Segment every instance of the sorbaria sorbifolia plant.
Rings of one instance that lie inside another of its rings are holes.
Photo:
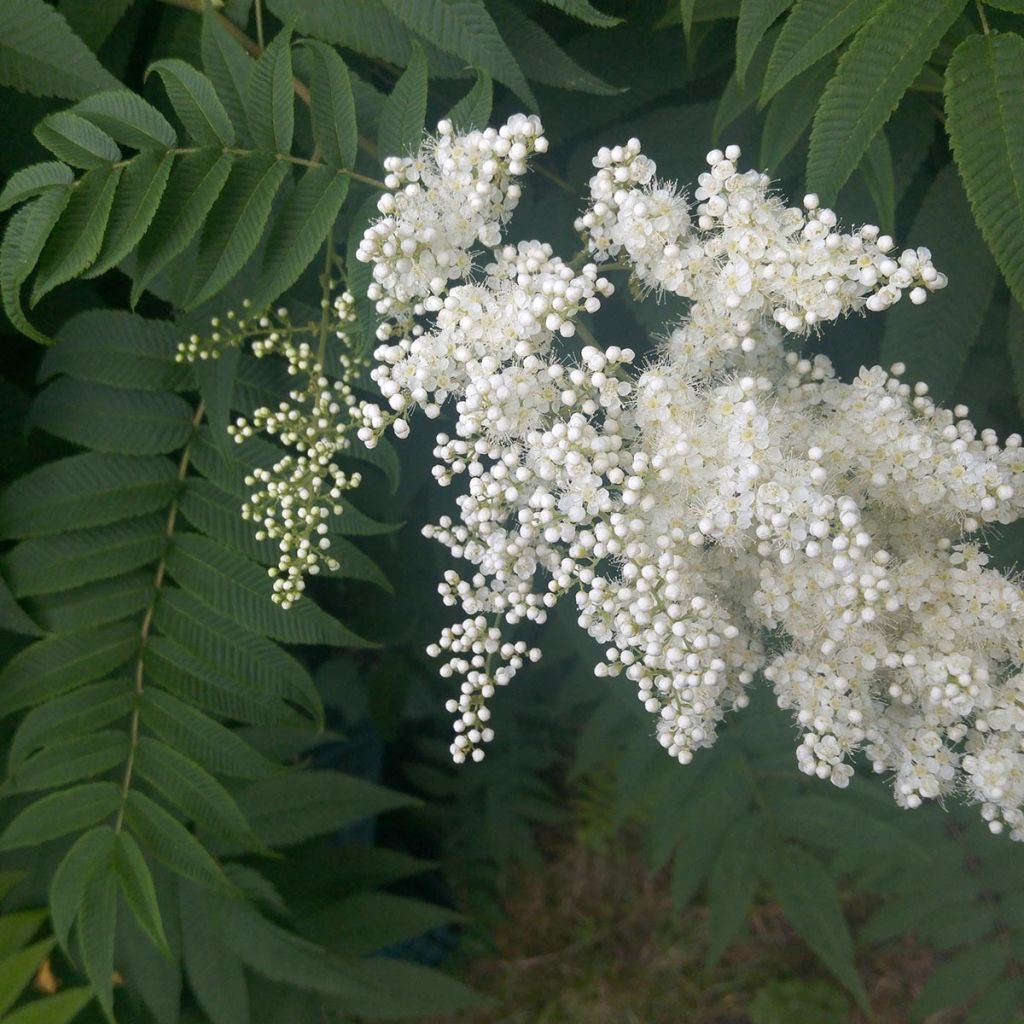
[[[580,627],[607,649],[598,676],[626,675],[656,722],[657,740],[682,763],[712,743],[726,711],[744,706],[754,674],[762,672],[804,731],[796,753],[801,770],[846,787],[854,752],[864,749],[878,772],[894,773],[896,802],[907,807],[960,790],[978,803],[991,828],[1024,840],[1024,597],[1017,582],[989,568],[980,535],[985,524],[1008,524],[1024,511],[1024,455],[1019,434],[1004,439],[931,401],[924,385],[901,382],[902,366],[865,368],[850,384],[838,380],[828,359],[792,348],[844,314],[883,311],[904,297],[916,305],[947,283],[923,248],[900,251],[871,224],[846,234],[813,194],[797,209],[772,192],[768,175],[738,169],[739,147],[711,151],[691,203],[676,183],[661,180],[637,140],[596,153],[587,208],[575,223],[586,248],[568,263],[540,240],[503,244],[502,231],[517,203],[528,158],[547,149],[538,118],[516,115],[501,128],[460,134],[445,120],[414,157],[385,160],[388,187],[357,254],[374,265],[370,296],[383,320],[373,373],[387,404],[356,406],[360,438],[371,446],[387,426],[403,437],[415,406],[434,419],[449,399],[457,415],[454,432],[437,435],[435,477],[442,486],[467,478],[454,515],[424,529],[471,569],[446,571],[440,595],[464,614],[431,648],[445,677],[461,677],[451,753],[456,761],[479,760],[493,734],[487,700],[541,651],[508,637],[506,627],[543,620],[563,595],[575,602]],[[637,290],[689,299],[688,311],[642,363],[624,339],[599,345],[578,318],[595,313],[614,288],[603,272],[626,271]]]

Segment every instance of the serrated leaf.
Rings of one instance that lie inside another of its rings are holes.
[[[163,150],[176,146],[178,140],[174,129],[158,110],[132,91],[125,89],[92,94],[71,108],[72,112],[96,125],[117,142],[138,150]]]
[[[31,599],[30,604],[32,613],[47,632],[54,633],[71,631],[104,624],[131,616],[146,608],[153,596],[153,577],[151,572],[136,572]]]
[[[63,111],[49,115],[34,128],[35,138],[61,160],[75,167],[86,169],[104,168],[121,159],[121,152],[112,138],[105,132],[84,118],[69,111]]]
[[[997,941],[989,941],[964,950],[934,970],[910,1007],[909,1020],[917,1022],[938,1011],[958,1006],[979,992],[988,989],[1001,975],[1007,963],[1009,951],[1005,943]]]
[[[225,28],[212,4],[204,4],[203,9],[201,40],[201,52],[204,71],[212,82],[229,115],[231,121],[244,142],[249,142],[245,103],[254,62],[241,45]]]
[[[173,153],[156,154],[147,152],[137,155],[123,170],[109,215],[109,219],[100,251],[85,277],[89,278],[99,276],[121,263],[138,244],[151,224],[168,182],[174,160]]]
[[[891,233],[895,228],[895,186],[892,151],[883,128],[873,138],[861,161],[860,168],[877,211],[879,224],[884,232]]]
[[[314,141],[320,149],[324,162],[332,167],[351,168],[355,164],[358,140],[356,114],[349,72],[343,60],[333,48],[315,40],[304,40],[303,44],[310,57],[311,70],[310,91]]]
[[[183,251],[199,230],[225,185],[235,158],[218,150],[205,150],[185,155],[177,160],[160,204],[148,230],[140,242],[131,298],[133,307],[142,292],[165,266]]]
[[[711,133],[713,144],[721,140],[724,130],[753,105],[759,92],[772,47],[779,33],[779,28],[771,28],[757,46],[748,67],[742,88],[735,71],[729,77],[716,108]]]
[[[43,635],[45,630],[36,623],[25,610],[21,608],[5,579],[0,575],[0,628],[22,635],[37,637]]]
[[[54,932],[62,947],[67,951],[69,947],[69,935],[83,898],[86,887],[97,872],[109,865],[111,853],[116,836],[114,830],[108,826],[98,826],[80,836],[66,853],[51,880],[49,892],[49,901]]]
[[[383,0],[386,7],[406,25],[443,51],[450,53],[469,64],[487,71],[497,80],[506,85],[532,109],[537,110],[537,102],[515,58],[506,45],[482,0]]]
[[[194,308],[215,295],[235,276],[255,250],[270,216],[273,199],[288,173],[288,164],[273,157],[256,156],[237,160],[224,187],[203,225],[199,248],[186,308]]]
[[[185,970],[195,997],[213,1024],[250,1024],[248,989],[241,961],[223,939],[217,928],[217,920],[208,910],[209,903],[208,894],[195,886],[182,881],[179,885],[179,900],[183,931],[183,958]]]
[[[31,980],[40,964],[49,953],[55,944],[54,938],[47,938],[38,941],[30,946],[13,954],[0,962],[0,1015],[4,1014],[17,1000],[21,992]]]
[[[9,177],[0,195],[0,212],[5,211],[13,206],[52,190],[62,188],[74,182],[74,175],[70,167],[63,163],[51,161],[31,165],[16,172]]]
[[[254,832],[269,846],[293,845],[314,837],[332,832],[355,821],[416,802],[408,796],[341,773],[320,771],[306,771],[299,774],[282,775],[260,781],[239,790],[236,795],[238,805]]]
[[[126,732],[107,731],[67,739],[47,747],[24,761],[8,780],[9,792],[22,793],[65,786],[106,772],[123,763],[128,753],[129,739]]]
[[[40,257],[31,298],[33,306],[55,287],[81,274],[93,264],[99,254],[122,170],[106,166],[100,166],[86,172],[76,185],[68,202],[50,235]]]
[[[66,188],[45,193],[16,212],[9,220],[0,249],[0,289],[4,310],[14,327],[26,336],[39,343],[49,345],[53,341],[33,327],[24,314],[21,303],[21,288],[36,264],[50,234],[72,194],[72,189]]]
[[[341,565],[337,570],[327,569],[321,571],[321,575],[331,578],[343,578],[360,580],[374,584],[392,595],[396,592],[383,571],[372,559],[356,546],[342,537],[332,537],[331,552]]]
[[[68,441],[102,452],[133,455],[163,454],[180,448],[187,442],[192,430],[192,410],[184,400],[170,393],[123,389],[61,377],[50,384],[35,401],[30,418],[32,424]]]
[[[5,1018],[4,1024],[69,1024],[93,998],[93,992],[89,987],[85,986],[65,990],[19,1007]]]
[[[0,850],[11,850],[40,844],[96,824],[104,818],[114,813],[120,804],[120,788],[112,782],[93,782],[82,784],[44,797],[30,805],[13,819],[0,837]]]
[[[736,68],[737,80],[741,87],[745,84],[746,72],[755,51],[765,34],[779,16],[792,6],[794,0],[742,0],[736,31]]]
[[[166,559],[167,570],[183,589],[193,594],[212,608],[228,610],[228,617],[244,628],[263,636],[289,643],[328,644],[340,646],[366,646],[367,643],[305,598],[286,611],[271,601],[272,583],[265,569],[199,535],[179,534]]]
[[[202,765],[210,771],[227,777],[245,779],[260,779],[274,773],[276,767],[235,733],[193,707],[162,691],[147,687],[140,701],[141,719],[145,727],[174,749]]]
[[[54,744],[66,739],[92,732],[126,716],[131,710],[131,682],[125,678],[118,678],[78,688],[63,696],[46,702],[30,711],[22,720],[15,733],[7,754],[8,772],[13,776],[27,757],[43,744]]]
[[[775,843],[759,859],[763,877],[790,922],[815,954],[832,973],[850,992],[866,1012],[870,1003],[854,963],[852,939],[837,896],[835,884],[816,858],[795,845]]]
[[[798,0],[784,24],[773,49],[765,72],[760,98],[761,104],[765,104],[789,82],[802,72],[833,52],[880,8],[884,0]]]
[[[448,117],[458,131],[465,132],[474,128],[483,129],[487,127],[491,114],[493,99],[493,88],[490,75],[485,71],[477,71],[477,81],[470,90],[449,112]]]
[[[125,832],[118,832],[112,852],[112,863],[127,903],[137,921],[156,947],[170,957],[168,946],[152,876],[141,851],[133,838]]]
[[[148,319],[126,311],[93,309],[73,315],[56,334],[60,343],[45,353],[38,374],[39,381],[44,381],[60,372],[79,379],[117,387],[162,391],[186,389],[189,384],[189,369],[175,361],[182,333],[172,321]]]
[[[516,5],[505,0],[490,0],[488,7],[503,38],[526,76],[532,81],[562,89],[570,89],[596,95],[617,95],[623,90],[606,82],[579,65],[560,48],[548,33],[532,20]]]
[[[0,496],[0,538],[6,539],[48,535],[76,528],[97,526],[155,511],[168,505],[178,490],[177,470],[173,463],[163,457],[135,457],[99,454],[89,452],[45,464],[13,482]]]
[[[113,1022],[113,981],[114,939],[117,915],[117,879],[111,869],[101,866],[86,883],[76,919],[76,931],[85,972],[109,1021]]]
[[[908,382],[927,381],[938,402],[950,396],[978,336],[997,282],[997,269],[976,226],[962,186],[952,165],[946,166],[930,184],[908,237],[928,245],[935,263],[950,278],[950,287],[930,295],[921,307],[903,301],[889,311],[884,327],[881,354],[882,363],[905,362]]]
[[[279,551],[275,542],[269,539],[256,540],[250,524],[241,519],[239,512],[240,504],[238,498],[207,480],[197,477],[187,478],[179,503],[179,511],[191,525],[217,542],[263,565],[276,564]]]
[[[600,28],[609,28],[621,23],[624,19],[603,13],[596,8],[587,0],[543,0],[543,2],[560,10],[574,18],[592,26]]]
[[[953,152],[975,219],[1018,304],[1024,304],[1024,38],[1011,32],[994,35],[971,36],[957,47],[946,70],[946,125]]]
[[[295,282],[321,249],[332,230],[349,189],[349,177],[328,167],[314,167],[307,170],[298,184],[289,194],[276,215],[266,243],[260,277],[252,296],[253,306],[259,308],[277,299]]]
[[[751,907],[758,880],[757,868],[758,838],[765,824],[758,814],[735,821],[725,834],[718,854],[711,869],[708,885],[708,963],[715,964],[742,928]]]
[[[417,151],[422,140],[427,102],[427,65],[421,49],[415,45],[412,59],[385,102],[379,125],[379,148],[381,156],[408,155]]]
[[[250,76],[245,101],[248,128],[256,147],[271,153],[289,154],[291,150],[294,128],[294,98],[291,53],[291,29],[286,27],[270,43],[256,61]]]
[[[136,569],[159,558],[166,546],[165,522],[163,515],[149,517],[22,542],[3,557],[3,568],[14,593],[20,597],[58,593],[83,584],[105,579]]]
[[[235,141],[235,133],[229,117],[212,84],[206,76],[180,59],[170,58],[153,62],[146,71],[147,77],[154,72],[159,75],[176,114],[190,136],[202,145],[214,145],[231,146]]]
[[[136,755],[136,771],[163,797],[181,809],[186,816],[202,829],[230,842],[239,848],[248,851],[259,849],[260,845],[234,801],[224,788],[203,768],[161,741],[144,735],[139,740]]]
[[[785,157],[789,154],[811,124],[812,117],[826,85],[834,70],[834,60],[826,58],[799,74],[785,86],[771,103],[764,121],[759,164],[776,173]]]
[[[314,685],[308,674],[298,662],[268,640],[236,625],[186,592],[172,588],[164,588],[154,620],[161,631],[225,677],[247,680],[250,687],[258,687],[265,693],[294,701],[311,713],[318,724],[322,723],[323,710]]]
[[[884,4],[860,31],[840,59],[836,73],[827,86],[814,120],[807,165],[808,187],[830,203],[862,158],[873,138],[892,114],[902,97],[942,38],[965,6],[965,0],[935,0],[923,10],[908,7],[903,0],[885,0]]]
[[[176,819],[151,799],[136,790],[130,790],[127,797],[125,819],[135,836],[149,851],[153,857],[175,873],[208,889],[232,891],[232,886],[217,863],[192,834]]]
[[[45,638],[24,649],[8,661],[0,675],[0,715],[5,715],[60,695],[105,675],[129,659],[138,647],[138,630],[135,624],[126,622]]]
[[[120,83],[104,69],[91,51],[71,30],[67,22],[51,5],[39,0],[20,0],[0,6],[0,84],[38,96],[56,96],[74,100],[100,89],[115,87]]]

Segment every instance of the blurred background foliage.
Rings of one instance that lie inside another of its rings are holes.
[[[794,726],[760,686],[751,705],[686,769],[663,755],[629,686],[592,677],[593,652],[560,611],[543,630],[544,659],[496,699],[501,728],[485,763],[456,770],[449,762],[445,687],[422,652],[446,620],[433,591],[444,564],[418,528],[442,512],[429,470],[431,431],[422,430],[375,462],[345,515],[346,578],[318,581],[312,634],[254,613],[246,595],[186,571],[189,551],[242,576],[262,557],[230,523],[246,459],[220,443],[225,421],[284,390],[283,377],[247,356],[193,376],[171,362],[175,341],[249,295],[312,319],[342,268],[356,293],[367,279],[348,257],[373,208],[380,152],[407,145],[452,108],[468,124],[537,109],[551,141],[511,225],[514,238],[545,238],[567,257],[579,247],[572,228],[595,148],[638,136],[664,176],[694,183],[709,148],[735,142],[793,198],[817,189],[847,224],[874,221],[904,244],[929,246],[951,285],[921,308],[849,320],[816,341],[844,371],[900,360],[942,400],[967,404],[977,425],[1019,431],[1024,390],[1024,6],[1018,1],[744,0],[228,0],[218,11],[191,0],[0,0],[0,96],[6,129],[0,164],[4,179],[53,154],[93,177],[70,215],[34,230],[10,218],[0,263],[5,314],[0,466],[5,484],[82,450],[126,459],[108,470],[138,475],[153,452],[177,464],[178,486],[103,512],[91,491],[69,510],[65,476],[7,488],[0,500],[5,553],[0,560],[0,740],[9,769],[0,810],[0,1022],[18,1024],[102,1021],[230,1024],[380,1020],[682,1024],[1024,1021],[1024,851],[955,806],[901,813],[865,764],[845,793],[796,771]],[[152,186],[170,142],[126,141],[139,155],[123,162],[77,122],[122,135],[147,113],[83,106],[73,123],[50,116],[119,85],[137,94],[202,145],[215,106],[249,153],[294,164],[251,224],[226,201],[172,245],[175,217],[154,212],[185,164],[169,169],[145,219],[124,167]],[[165,761],[144,771],[141,808],[103,868],[71,885],[59,872],[80,832],[102,846],[111,808],[83,812],[84,787],[117,784],[139,721],[159,739]],[[230,640],[256,661],[294,673],[308,709],[217,705],[201,686]],[[623,294],[593,325],[602,341],[639,347],[682,310]],[[341,167],[348,185],[295,227],[304,181],[290,178],[310,154]],[[141,530],[148,516],[167,526],[165,542],[105,569],[81,567],[116,530]],[[145,448],[144,413],[163,403],[187,428]],[[174,63],[178,95],[145,70],[158,59],[206,70],[213,99]],[[1024,562],[1024,535],[1008,528],[987,538],[1004,567]],[[37,214],[79,171],[25,183]],[[202,637],[161,611],[191,602],[215,625]],[[136,667],[165,703],[141,709],[128,673]],[[244,86],[262,50],[263,106],[254,112]],[[165,669],[144,663],[150,610]],[[371,347],[372,313],[361,302],[355,345]],[[122,654],[79,673],[100,642]],[[34,296],[25,315],[20,294],[38,259]],[[333,152],[317,110],[342,126]],[[286,663],[273,640],[300,642]],[[105,500],[128,503],[126,477]],[[288,766],[262,778],[255,762]],[[59,339],[44,350],[25,335]]]

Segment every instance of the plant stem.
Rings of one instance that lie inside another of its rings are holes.
[[[115,833],[121,831],[134,770],[135,759],[139,741],[140,723],[140,700],[144,691],[144,658],[153,619],[165,576],[167,554],[173,538],[181,490],[189,467],[192,441],[205,413],[205,405],[201,400],[192,419],[192,433],[181,454],[177,473],[178,491],[169,506],[165,529],[166,547],[157,564],[153,585],[153,595],[146,609],[140,629],[140,643],[135,665],[133,696],[133,707],[130,724],[130,745],[121,787],[121,800],[114,826]]]
[[[255,0],[254,8],[257,36],[257,44],[262,51],[265,47],[262,10],[262,4],[261,0]]]
[[[990,34],[990,30],[986,15],[981,0],[976,0],[976,5],[981,25],[983,32],[986,36]]]

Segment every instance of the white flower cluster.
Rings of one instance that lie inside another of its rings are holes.
[[[302,336],[313,333],[313,328],[292,325],[283,307],[274,316],[263,314],[248,320],[229,312],[225,326],[215,317],[210,340],[193,335],[179,347],[179,360],[218,358],[225,347],[250,341],[254,356],[281,355],[287,362],[288,373],[302,381],[276,409],[258,408],[250,420],[241,416],[227,430],[239,445],[260,432],[277,438],[288,451],[269,468],[256,467],[245,479],[246,486],[255,488],[241,509],[242,519],[256,524],[255,539],[276,541],[280,552],[278,564],[267,570],[273,581],[272,600],[287,609],[303,595],[306,576],[342,568],[330,551],[329,518],[342,513],[341,494],[361,484],[360,473],[346,473],[337,463],[338,455],[350,447],[356,401],[351,385],[359,367],[343,349],[338,359],[342,375],[333,381],[325,373],[322,353],[316,353]],[[354,320],[353,297],[346,291],[324,312],[326,329],[345,343],[347,326]]]
[[[870,224],[849,235],[811,195],[802,209],[786,207],[762,173],[737,171],[738,148],[711,152],[691,209],[676,185],[657,182],[654,165],[634,141],[598,152],[588,208],[576,223],[587,245],[582,258],[566,265],[539,241],[502,247],[491,229],[498,200],[451,228],[456,238],[418,239],[417,266],[430,262],[423,250],[460,254],[460,268],[410,309],[397,254],[380,250],[381,225],[370,226],[362,253],[375,261],[379,309],[388,317],[373,374],[391,410],[366,407],[359,435],[369,442],[390,423],[403,436],[414,405],[433,418],[450,397],[458,414],[454,433],[437,436],[435,476],[443,486],[463,478],[457,514],[425,529],[471,569],[446,571],[441,597],[466,615],[430,651],[448,658],[441,673],[463,677],[452,747],[454,760],[479,759],[492,733],[487,699],[538,651],[503,639],[501,623],[541,622],[561,595],[573,594],[581,627],[607,649],[597,675],[626,675],[655,721],[656,739],[682,763],[712,743],[726,710],[747,704],[747,687],[760,671],[804,731],[796,753],[801,769],[845,787],[858,749],[895,778],[895,799],[908,808],[959,789],[978,802],[992,827],[1024,840],[1024,595],[1018,583],[990,568],[974,535],[985,524],[1007,524],[1024,513],[1024,446],[1016,434],[1004,441],[973,427],[963,406],[949,412],[900,379],[903,367],[864,369],[850,384],[837,379],[827,358],[787,351],[784,340],[854,311],[882,311],[907,293],[915,304],[946,283],[924,248],[893,254],[893,243]],[[641,363],[629,347],[566,344],[613,291],[598,266],[629,270],[640,288],[671,291],[691,301],[687,316]],[[388,238],[416,232],[420,209],[449,209],[448,180],[436,173],[409,204],[383,204]],[[444,129],[445,146],[470,155],[480,151]],[[490,167],[491,180],[507,180],[510,173]],[[472,252],[471,237],[491,251]]]

